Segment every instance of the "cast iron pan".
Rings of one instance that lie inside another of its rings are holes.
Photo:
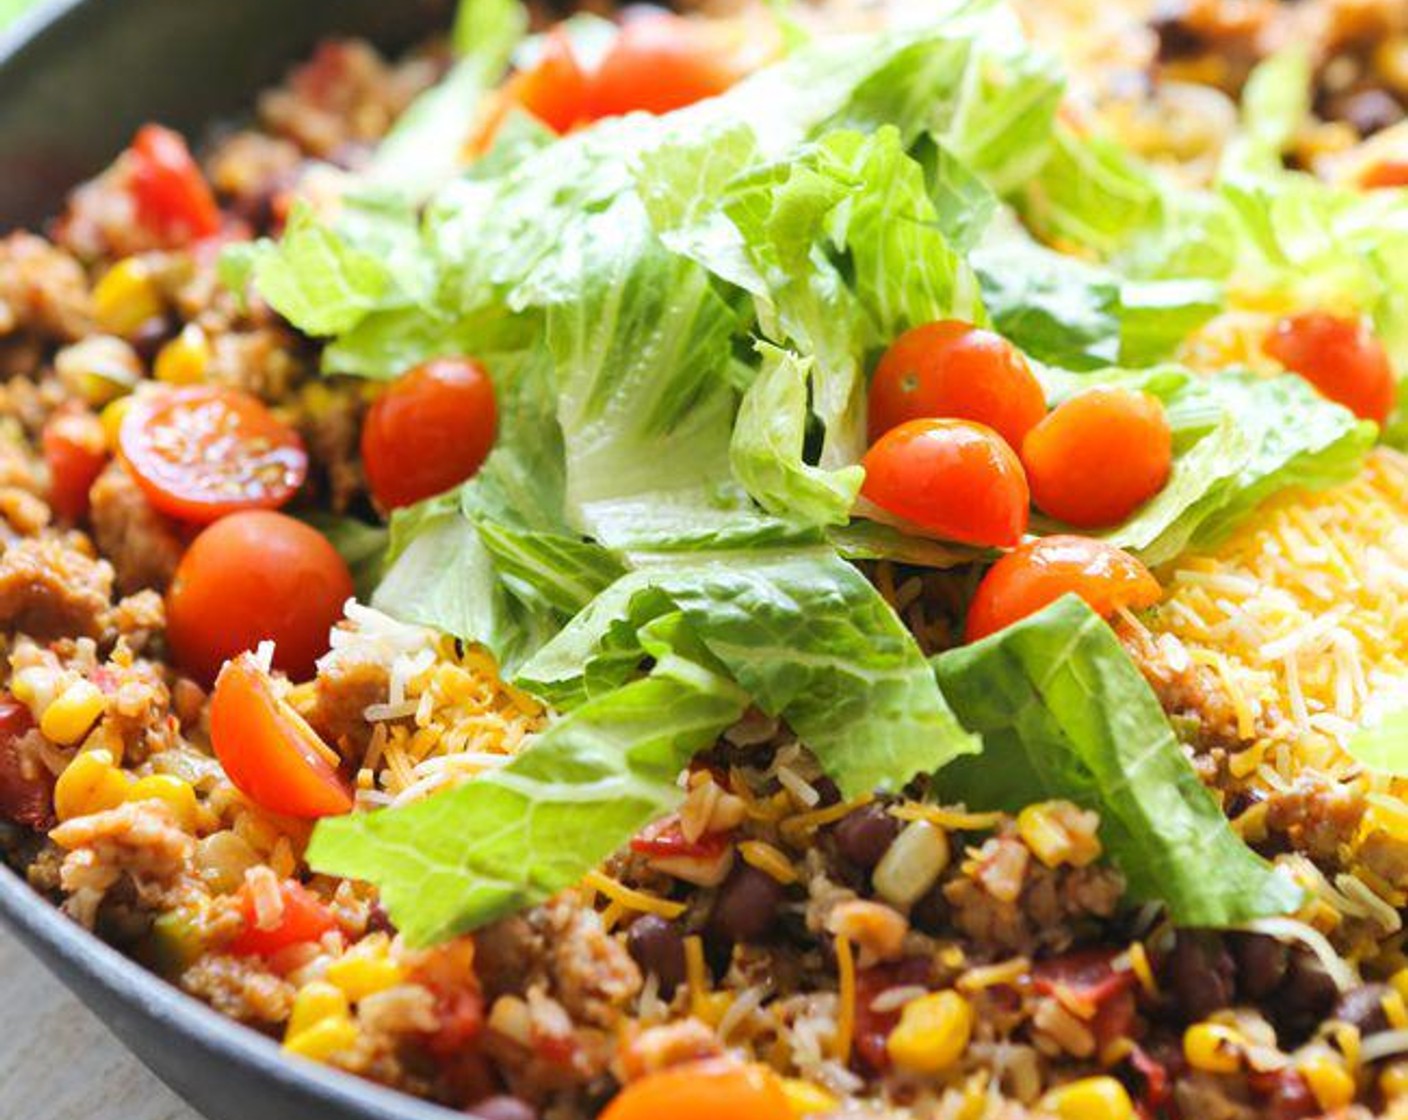
[[[58,210],[64,190],[101,169],[127,142],[135,128],[147,120],[159,120],[197,134],[211,121],[245,112],[256,95],[325,34],[363,34],[389,49],[401,48],[449,19],[444,0],[55,0],[0,39],[0,231],[37,224]],[[449,1120],[455,1113],[282,1054],[276,1043],[221,1016],[157,978],[69,921],[0,865],[0,916],[49,969],[101,1016],[121,1040],[177,1092],[213,1120]]]

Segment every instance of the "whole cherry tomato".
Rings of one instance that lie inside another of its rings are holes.
[[[907,331],[889,347],[878,366],[869,393],[869,434],[872,442],[904,421],[923,418],[956,418],[977,421],[997,431],[1015,451],[1020,449],[1027,432],[1047,414],[1044,394],[1022,353],[1000,336],[964,322],[948,320],[925,324]]]
[[[399,378],[372,406],[362,428],[361,449],[369,486],[376,501],[386,510],[409,505],[442,492],[476,474],[492,448],[497,424],[494,390],[488,373],[479,363],[465,358],[442,358],[424,363]]]
[[[979,546],[1010,547],[1018,543],[1026,530],[1029,514],[1029,494],[1025,475],[1015,453],[995,430],[967,420],[928,419],[910,421],[890,430],[870,448],[861,462],[867,472],[861,495],[884,510],[944,538]]]
[[[1288,369],[1307,379],[1324,397],[1343,405],[1361,418],[1384,424],[1393,410],[1398,385],[1384,346],[1364,322],[1312,310],[1281,319],[1264,342],[1265,351]]]
[[[1102,541],[1079,536],[1055,535],[1028,542],[1000,559],[982,578],[969,608],[965,632],[966,642],[977,641],[1041,610],[1068,593],[1078,594],[1098,614],[1106,617],[1122,607],[1137,609],[1157,604],[1163,593],[1158,582],[1141,562],[1119,548]]]
[[[1035,505],[1049,516],[1082,529],[1116,525],[1163,488],[1171,474],[1173,456],[1172,435],[1161,403],[1150,394],[1117,387],[1100,387],[1084,391],[1062,403],[1028,433],[1021,450]]]

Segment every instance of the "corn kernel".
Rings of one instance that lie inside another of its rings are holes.
[[[1116,1079],[1106,1076],[1097,1076],[1073,1082],[1051,1091],[1041,1101],[1042,1109],[1053,1114],[1061,1120],[1134,1120],[1136,1113],[1126,1090]]]
[[[292,1038],[304,1033],[319,1023],[328,1020],[346,1020],[351,1016],[348,998],[340,988],[327,981],[315,980],[301,987],[295,997],[285,1037]]]
[[[94,314],[100,326],[107,332],[127,337],[134,335],[144,324],[161,315],[164,309],[160,294],[145,264],[139,259],[130,257],[114,265],[95,286],[93,293]]]
[[[1313,1093],[1320,1108],[1328,1112],[1344,1107],[1353,1102],[1357,1090],[1354,1079],[1338,1060],[1327,1056],[1314,1056],[1299,1063],[1298,1069]]]
[[[917,820],[909,823],[890,845],[874,871],[872,881],[877,894],[888,903],[903,909],[913,905],[931,888],[950,862],[950,846],[946,833],[928,821]]]
[[[130,776],[116,767],[111,753],[105,750],[95,750],[78,754],[60,775],[56,783],[54,798],[56,814],[61,822],[116,808],[125,801],[131,781]]]
[[[91,681],[79,680],[71,684],[45,708],[40,720],[40,730],[47,739],[62,746],[73,746],[85,737],[104,710],[106,703],[103,693]]]
[[[401,983],[404,978],[404,971],[398,964],[384,957],[376,957],[353,954],[335,961],[327,968],[326,979],[344,993],[349,1000],[356,1002]]]
[[[154,362],[154,373],[157,380],[176,385],[189,385],[203,382],[211,357],[211,349],[204,332],[195,322],[186,325],[177,337],[161,348]]]
[[[1100,856],[1101,848],[1095,834],[1093,815],[1089,821],[1079,808],[1069,802],[1049,801],[1027,806],[1019,814],[1016,822],[1019,834],[1026,845],[1046,867],[1053,868],[1066,863],[1078,867],[1086,866]]]
[[[1408,1095],[1408,1065],[1401,1063],[1395,1063],[1387,1067],[1379,1077],[1379,1086],[1384,1095],[1390,1099],[1397,1099]]]
[[[924,1075],[937,1074],[954,1064],[964,1053],[971,1038],[974,1016],[971,1004],[959,993],[950,990],[930,994],[911,1001],[902,1009],[900,1021],[888,1038],[886,1045],[889,1055],[896,1066],[908,1072]]]
[[[1389,979],[1389,983],[1393,990],[1397,992],[1405,1001],[1408,1001],[1408,966],[1395,972]]]
[[[800,1119],[811,1116],[830,1113],[836,1110],[839,1102],[829,1093],[809,1081],[789,1078],[782,1080],[781,1085],[792,1116]]]
[[[141,359],[131,345],[124,340],[110,335],[93,335],[59,351],[54,357],[54,367],[65,387],[81,396],[91,407],[99,408],[132,391],[144,374]]]
[[[1189,1064],[1194,1068],[1203,1072],[1216,1073],[1233,1073],[1239,1069],[1242,1061],[1242,1036],[1232,1028],[1216,1023],[1204,1022],[1190,1026],[1184,1034],[1184,1054]]]
[[[116,452],[118,448],[121,426],[132,405],[133,398],[129,395],[117,399],[105,407],[100,414],[100,419],[109,451]]]
[[[350,1018],[330,1018],[320,1021],[311,1027],[285,1039],[283,1046],[287,1052],[318,1062],[327,1062],[337,1054],[351,1049],[356,1044],[358,1037],[358,1027]]]
[[[181,827],[187,831],[194,831],[198,820],[199,808],[194,790],[189,783],[173,775],[159,774],[143,778],[135,782],[127,792],[127,801],[159,800],[170,808]]]

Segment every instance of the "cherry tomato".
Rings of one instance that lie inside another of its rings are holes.
[[[291,706],[275,694],[269,678],[249,653],[227,662],[216,683],[210,710],[211,745],[232,783],[261,808],[287,816],[308,819],[345,814],[353,808],[353,799],[330,750]]]
[[[279,888],[283,906],[282,915],[277,925],[270,929],[259,929],[253,893],[246,883],[235,896],[245,921],[245,929],[226,947],[230,953],[239,956],[272,956],[292,946],[319,941],[323,936],[337,928],[337,922],[331,910],[314,895],[296,881],[287,880]]]
[[[0,818],[40,831],[48,829],[54,823],[53,800],[54,776],[37,758],[27,760],[21,752],[19,745],[21,739],[34,728],[34,721],[28,708],[7,692],[0,692]]]
[[[968,612],[965,637],[968,642],[977,641],[1045,608],[1069,592],[1079,595],[1095,611],[1105,617],[1122,607],[1141,608],[1156,604],[1163,594],[1157,580],[1139,560],[1107,542],[1078,536],[1055,535],[1028,542],[999,560],[985,575],[977,589]]]
[[[442,492],[476,474],[492,447],[496,426],[496,408],[492,383],[484,367],[467,358],[445,358],[428,362],[403,375],[372,405],[362,429],[361,450],[370,489],[376,501],[387,510],[408,505]]]
[[[905,332],[890,346],[878,365],[869,393],[869,434],[872,442],[903,422],[914,419],[947,417],[977,421],[997,431],[1014,449],[1020,449],[1027,432],[1047,414],[1044,395],[1023,355],[1001,336],[963,322],[948,320],[925,324]]]
[[[204,525],[235,511],[283,506],[307,477],[308,458],[298,435],[251,395],[236,389],[215,386],[192,386],[136,396],[119,429],[119,452],[153,506],[172,516]]]
[[[1408,159],[1385,159],[1374,163],[1361,174],[1359,181],[1363,189],[1378,189],[1408,187]]]
[[[1008,547],[1017,544],[1026,530],[1029,514],[1029,489],[1018,457],[994,430],[968,420],[914,419],[890,430],[873,445],[861,461],[867,473],[861,494],[879,507],[926,530],[952,540],[981,546]]]
[[[508,90],[512,99],[554,131],[562,135],[587,120],[590,114],[588,80],[574,53],[569,35],[563,27],[554,28],[544,39],[542,51],[534,66],[515,75],[509,82]]]
[[[692,19],[664,12],[647,12],[626,21],[589,83],[592,119],[622,115],[636,110],[660,115],[725,92],[745,74],[752,64],[744,55],[747,32],[744,24],[717,20]]]
[[[747,1066],[724,1060],[715,1060],[677,1066],[645,1077],[626,1086],[602,1115],[602,1120],[723,1120],[790,1120],[793,1115],[780,1082],[769,1070],[755,1066]]]
[[[1395,407],[1396,379],[1385,348],[1369,328],[1360,321],[1311,310],[1281,319],[1264,342],[1265,351],[1288,369],[1306,378],[1323,396],[1344,406],[1361,418],[1384,424]]]
[[[89,491],[109,459],[101,423],[95,416],[85,413],[59,412],[50,418],[41,433],[41,446],[50,477],[49,504],[59,518],[76,523],[86,517],[89,511]]]
[[[179,134],[158,125],[147,125],[138,132],[129,153],[131,170],[130,188],[140,223],[174,248],[214,234],[220,230],[220,212],[210,187],[193,159],[185,142]]]
[[[1022,446],[1022,456],[1036,506],[1052,517],[1083,529],[1117,524],[1164,487],[1172,470],[1172,435],[1161,403],[1149,394],[1121,388],[1093,388],[1065,401],[1030,431]]]
[[[176,663],[206,685],[215,679],[226,659],[255,648],[265,640],[275,642],[274,665],[299,680],[311,676],[316,658],[328,649],[329,631],[341,618],[345,603],[355,592],[346,563],[327,540],[314,529],[286,515],[267,511],[246,511],[229,516],[201,531],[183,555],[167,595],[168,638]]]

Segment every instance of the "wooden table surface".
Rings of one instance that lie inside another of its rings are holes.
[[[0,1117],[30,1120],[201,1120],[198,1114],[187,1107],[139,1064],[92,1014],[47,973],[9,933],[0,928],[0,1008],[24,1008],[23,1017],[8,1018],[8,1027],[0,1032]]]

